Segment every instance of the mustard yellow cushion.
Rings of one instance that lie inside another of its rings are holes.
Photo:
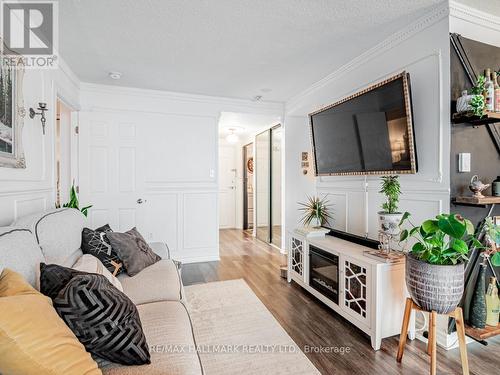
[[[0,276],[0,374],[11,375],[93,375],[102,374],[96,363],[53,308],[51,300],[40,293],[28,284],[20,274],[5,268]]]

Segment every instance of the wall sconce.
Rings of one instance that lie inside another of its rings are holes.
[[[45,103],[41,103],[40,101],[38,109],[41,112],[34,112],[36,111],[32,108],[29,109],[29,115],[31,119],[35,119],[33,118],[37,115],[41,115],[41,119],[43,135],[45,135],[45,124],[46,122],[45,111],[47,111],[47,104]]]

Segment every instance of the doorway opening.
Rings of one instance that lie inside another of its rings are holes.
[[[54,167],[55,189],[56,194],[55,199],[56,207],[59,207],[68,202],[71,186],[73,185],[74,173],[73,169],[77,163],[77,150],[74,150],[76,144],[73,139],[72,120],[72,109],[58,97],[56,107],[55,139],[54,162]]]
[[[254,213],[254,188],[253,183],[254,165],[254,161],[253,150],[254,146],[253,142],[243,146],[243,230],[252,230],[254,227],[253,223]]]

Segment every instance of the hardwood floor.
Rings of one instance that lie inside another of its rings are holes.
[[[398,336],[382,340],[381,350],[373,351],[367,336],[335,313],[294,283],[290,284],[279,276],[279,264],[286,264],[286,259],[277,250],[266,244],[253,238],[251,234],[238,230],[227,229],[220,232],[220,262],[212,262],[182,265],[182,278],[185,285],[232,279],[243,278],[269,310],[322,374],[424,374],[429,372],[429,360],[425,343],[418,340],[408,341],[401,365],[396,362],[396,355],[398,347]],[[474,342],[467,346],[468,352],[470,373],[480,375],[498,374],[500,366],[500,338],[490,339],[488,347]],[[458,349],[447,351],[437,348],[437,374],[461,374],[460,355]],[[349,353],[308,353],[303,349],[308,347],[339,347],[350,348]]]

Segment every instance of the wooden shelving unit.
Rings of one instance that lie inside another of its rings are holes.
[[[468,123],[474,126],[484,125],[493,123],[500,122],[500,112],[491,112],[487,111],[483,117],[475,116],[469,113],[455,113],[452,117],[452,122],[456,124],[463,123]]]
[[[453,199],[453,203],[458,204],[476,205],[481,206],[492,204],[500,204],[500,197],[494,196],[485,196],[481,198],[476,197],[472,196],[458,196]]]
[[[500,334],[500,322],[496,327],[490,326],[486,326],[486,327],[482,329],[470,327],[471,326],[466,326],[465,331],[466,335],[478,341],[484,341],[490,338]]]

